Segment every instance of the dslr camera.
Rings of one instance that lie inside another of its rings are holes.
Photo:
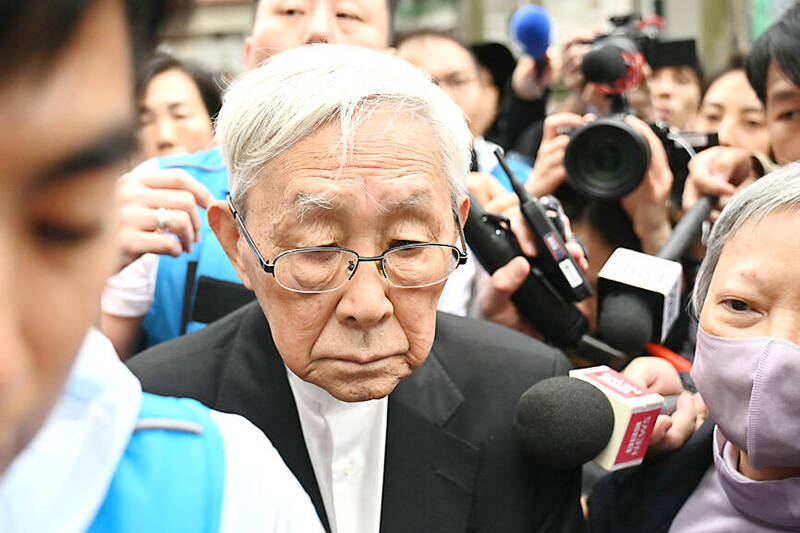
[[[698,64],[694,40],[662,41],[652,29],[660,27],[659,19],[641,20],[636,14],[610,18],[611,31],[594,39],[590,50],[582,60],[581,69],[586,81],[594,84],[609,99],[609,113],[578,128],[565,132],[572,136],[565,153],[567,180],[576,191],[585,196],[601,200],[612,200],[620,198],[633,191],[643,180],[650,162],[651,152],[646,138],[624,121],[626,115],[635,114],[628,104],[624,94],[640,82],[646,62],[655,67],[671,65]],[[688,161],[698,151],[717,144],[716,134],[675,131],[662,121],[649,124],[663,145],[675,179],[672,202],[679,204],[688,169]]]

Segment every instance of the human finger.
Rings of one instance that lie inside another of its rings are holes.
[[[669,417],[671,423],[666,431],[659,438],[654,441],[651,436],[651,443],[648,449],[657,453],[662,452],[671,451],[679,448],[693,435],[696,430],[696,426],[697,414],[692,396],[688,391],[684,391],[679,397],[676,404],[676,410]]]
[[[156,189],[170,189],[187,191],[192,195],[196,204],[206,209],[215,199],[209,190],[201,183],[184,170],[180,169],[164,169],[164,170],[136,173],[138,172],[130,173],[123,177],[133,179],[145,186]]]

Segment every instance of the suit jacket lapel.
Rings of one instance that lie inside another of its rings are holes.
[[[260,307],[255,302],[244,319],[232,346],[232,353],[223,375],[215,407],[219,410],[238,413],[248,419],[266,434],[289,468],[309,495],[325,530],[330,532],[330,527],[304,440],[295,402],[289,385],[285,367],[272,340],[268,325]]]
[[[463,402],[463,397],[432,352],[425,364],[403,381],[389,397],[386,453],[381,518],[381,533],[392,533],[430,531],[440,533],[467,531],[479,456],[479,448],[445,429],[445,424]]]

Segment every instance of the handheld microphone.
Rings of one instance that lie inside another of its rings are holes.
[[[664,400],[662,396],[632,382],[623,375],[605,366],[570,371],[570,377],[558,376],[538,382],[525,392],[519,400],[515,414],[514,426],[533,462],[540,466],[552,469],[573,469],[591,460],[609,472],[642,463],[658,416],[662,411]]]
[[[562,348],[574,345],[588,331],[588,320],[573,304],[564,300],[558,292],[535,265],[531,264],[531,272],[523,284],[512,296],[512,300],[522,316],[541,333],[547,342]],[[464,230],[465,236],[473,254],[484,269],[491,274],[517,256],[523,256],[517,240],[510,228],[508,221],[504,217],[487,213],[474,198],[470,197],[470,207]]]
[[[538,253],[533,263],[544,272],[547,278],[552,281],[554,286],[567,301],[580,301],[592,296],[593,290],[588,280],[567,249],[565,243],[560,234],[546,214],[545,210],[538,198],[529,193],[508,166],[499,147],[494,152],[501,166],[508,177],[513,189],[520,201],[519,209],[535,237]]]
[[[715,197],[704,197],[693,206],[673,229],[671,236],[657,254],[653,256],[622,248],[615,250],[598,275],[598,334],[605,342],[629,354],[637,355],[643,352],[647,343],[660,343],[664,341],[680,312],[682,267],[679,261],[693,240],[715,203]]]
[[[539,78],[548,65],[548,61],[546,53],[551,41],[551,33],[552,23],[549,15],[545,9],[538,5],[527,5],[518,9],[512,17],[509,30],[512,37],[516,42],[520,43],[525,53],[535,59],[536,76]]]

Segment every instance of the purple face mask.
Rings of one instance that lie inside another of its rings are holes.
[[[783,339],[765,337],[743,338],[722,338],[711,335],[698,328],[695,358],[691,375],[713,419],[722,433],[734,446],[746,452],[753,466],[759,469],[770,466],[800,466],[800,346]]]

